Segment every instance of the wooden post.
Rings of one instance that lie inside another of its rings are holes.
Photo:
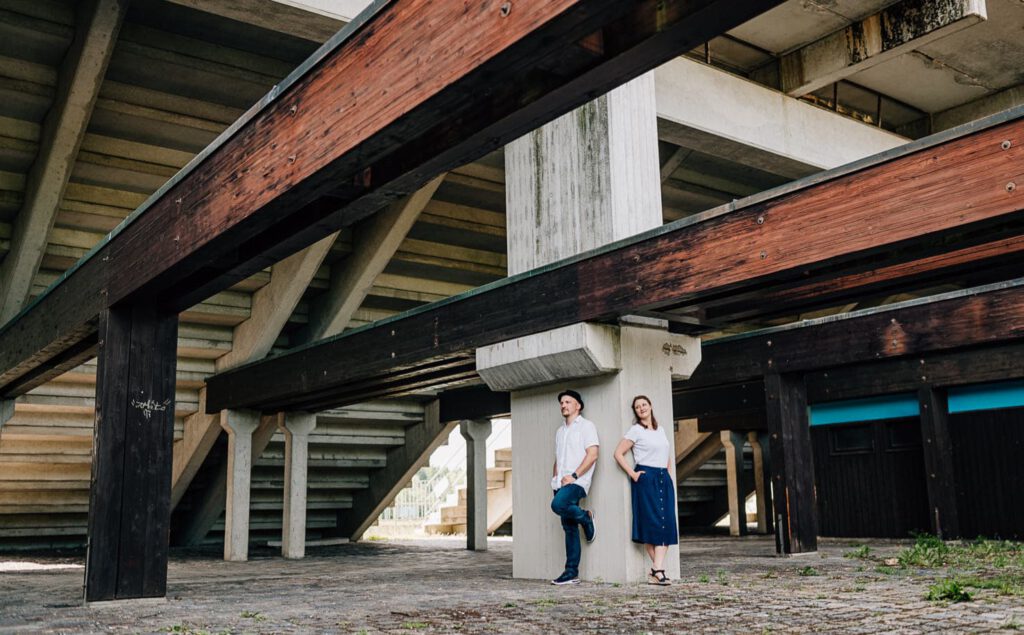
[[[152,306],[122,306],[105,310],[100,317],[94,446],[84,595],[86,602],[164,596],[166,592],[176,362],[177,314],[162,312]]]
[[[817,527],[817,516],[812,449],[810,437],[806,391],[802,375],[772,373],[765,376],[765,389],[767,417],[771,440],[771,464],[776,526],[776,549],[779,554],[792,554],[816,551]]]
[[[725,449],[727,479],[728,505],[730,521],[730,535],[735,536],[747,535],[745,494],[747,490],[745,486],[743,448],[747,437],[741,432],[722,430],[720,434],[722,443]]]
[[[762,430],[748,431],[748,438],[753,451],[753,467],[757,505],[757,534],[767,534],[773,532],[773,513],[770,487],[771,479],[769,452],[770,443],[768,433]]]
[[[942,539],[960,538],[960,534],[953,462],[951,437],[949,430],[947,393],[928,384],[919,388],[918,393],[920,412],[923,455],[926,471],[926,478],[931,525],[934,533]]]

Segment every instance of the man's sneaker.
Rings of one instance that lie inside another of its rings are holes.
[[[594,520],[594,515],[593,511],[589,510],[587,512],[589,518],[589,522],[583,525],[584,535],[588,543],[592,543],[596,536],[596,528]]]
[[[557,585],[564,585],[579,584],[580,580],[576,574],[572,574],[568,572],[563,572],[559,577],[551,581],[552,584]]]

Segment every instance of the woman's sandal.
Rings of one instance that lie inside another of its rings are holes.
[[[648,576],[648,584],[653,585],[668,586],[672,584],[665,574],[665,570],[656,570],[652,568]]]

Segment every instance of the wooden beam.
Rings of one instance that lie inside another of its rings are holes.
[[[510,393],[506,392],[493,392],[485,385],[480,385],[444,391],[438,395],[441,421],[453,421],[483,419],[490,419],[507,416],[511,414]]]
[[[62,64],[58,76],[55,101],[43,122],[39,153],[32,165],[27,181],[23,206],[15,219],[10,250],[0,265],[0,324],[5,323],[19,312],[28,298],[34,277],[42,260],[50,232],[71,173],[107,69],[128,4],[128,0],[91,0],[80,4],[77,11],[75,36]]]
[[[984,0],[903,0],[841,30],[783,56],[780,60],[780,77],[783,91],[792,96],[801,96],[870,68],[943,37],[983,21],[987,18]]]
[[[85,600],[96,601],[165,596],[170,516],[170,484],[174,413],[177,316],[148,307],[125,306],[105,311],[101,319],[99,360],[97,377],[94,443],[85,580]]]
[[[126,299],[155,301],[178,311],[418,189],[438,174],[475,159],[723,31],[779,4],[779,0],[644,0],[633,4],[610,0],[563,0],[513,5],[493,0],[471,5],[414,0],[376,3],[349,24],[136,212],[116,232],[17,319],[0,330],[0,395],[9,396],[6,386],[83,337],[79,331],[104,308]],[[585,37],[601,46],[580,46]]]
[[[1024,321],[1024,278],[896,304],[814,320],[791,326],[767,329],[708,343],[702,347],[702,363],[685,385],[687,389],[749,381],[772,372],[804,372],[859,363],[1019,341],[1024,335],[1020,326]]]
[[[769,424],[773,501],[775,520],[777,553],[788,555],[816,551],[818,525],[812,450],[805,388],[801,375],[772,373],[765,377],[766,410]]]
[[[950,282],[964,287],[980,285],[1013,278],[1019,271],[1021,257],[1024,253],[1024,236],[1013,236],[1008,238],[965,247],[934,256],[888,266],[876,267],[811,283],[801,283],[756,297],[731,297],[705,304],[701,312],[701,319],[711,323],[733,323],[754,319],[762,319],[794,314],[822,306],[834,306],[868,297],[912,291]]]
[[[956,482],[953,458],[953,447],[949,429],[948,399],[945,391],[926,384],[917,391],[920,410],[921,434],[925,466],[931,529],[939,537],[947,540],[960,538]]]
[[[356,225],[353,229],[353,249],[336,271],[332,270],[329,290],[317,299],[310,311],[308,326],[296,337],[296,344],[313,341],[341,333],[350,322],[355,312],[362,304],[377,278],[383,271],[405,239],[407,234],[444,179],[444,175],[439,175],[412,195],[401,200]]]
[[[898,263],[947,251],[944,241],[952,236],[1017,234],[1024,211],[1024,198],[1004,185],[1020,168],[1007,138],[1024,138],[1024,110],[1012,113],[1014,120],[957,137],[940,137],[895,151],[891,156],[852,166],[641,234],[634,239],[584,254],[555,266],[494,283],[476,291],[387,320],[378,327],[345,334],[253,366],[209,378],[209,407],[301,408],[300,395],[314,391],[329,398],[332,391],[428,361],[466,353],[478,347],[581,321],[609,320],[638,311],[672,310],[729,294],[771,290],[773,286],[843,274],[845,268],[857,270],[869,262]],[[855,341],[841,333],[836,336],[851,344],[846,357],[863,356],[865,350],[897,353],[900,346],[879,346],[877,341]],[[819,357],[812,340],[785,348],[787,365],[795,351],[809,362]],[[752,361],[749,377],[761,376],[765,370]],[[921,333],[922,340],[937,341],[942,337]]]
[[[436,400],[425,407],[423,421],[406,429],[405,444],[388,449],[386,466],[372,475],[368,488],[354,491],[351,509],[339,511],[337,532],[341,536],[357,541],[376,520],[382,511],[391,504],[399,492],[407,486],[417,471],[427,463],[432,452],[441,445],[459,422],[455,421],[443,422],[440,418],[439,404]]]

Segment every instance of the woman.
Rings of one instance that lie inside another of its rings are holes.
[[[632,541],[643,544],[653,564],[648,579],[648,584],[669,585],[664,569],[664,561],[669,545],[678,544],[678,536],[675,501],[676,489],[669,471],[672,467],[671,448],[665,430],[660,428],[654,415],[650,399],[642,394],[634,398],[632,404],[634,423],[615,449],[615,459],[632,481],[631,485],[633,518],[632,531]],[[630,467],[624,455],[632,449],[635,467]]]

